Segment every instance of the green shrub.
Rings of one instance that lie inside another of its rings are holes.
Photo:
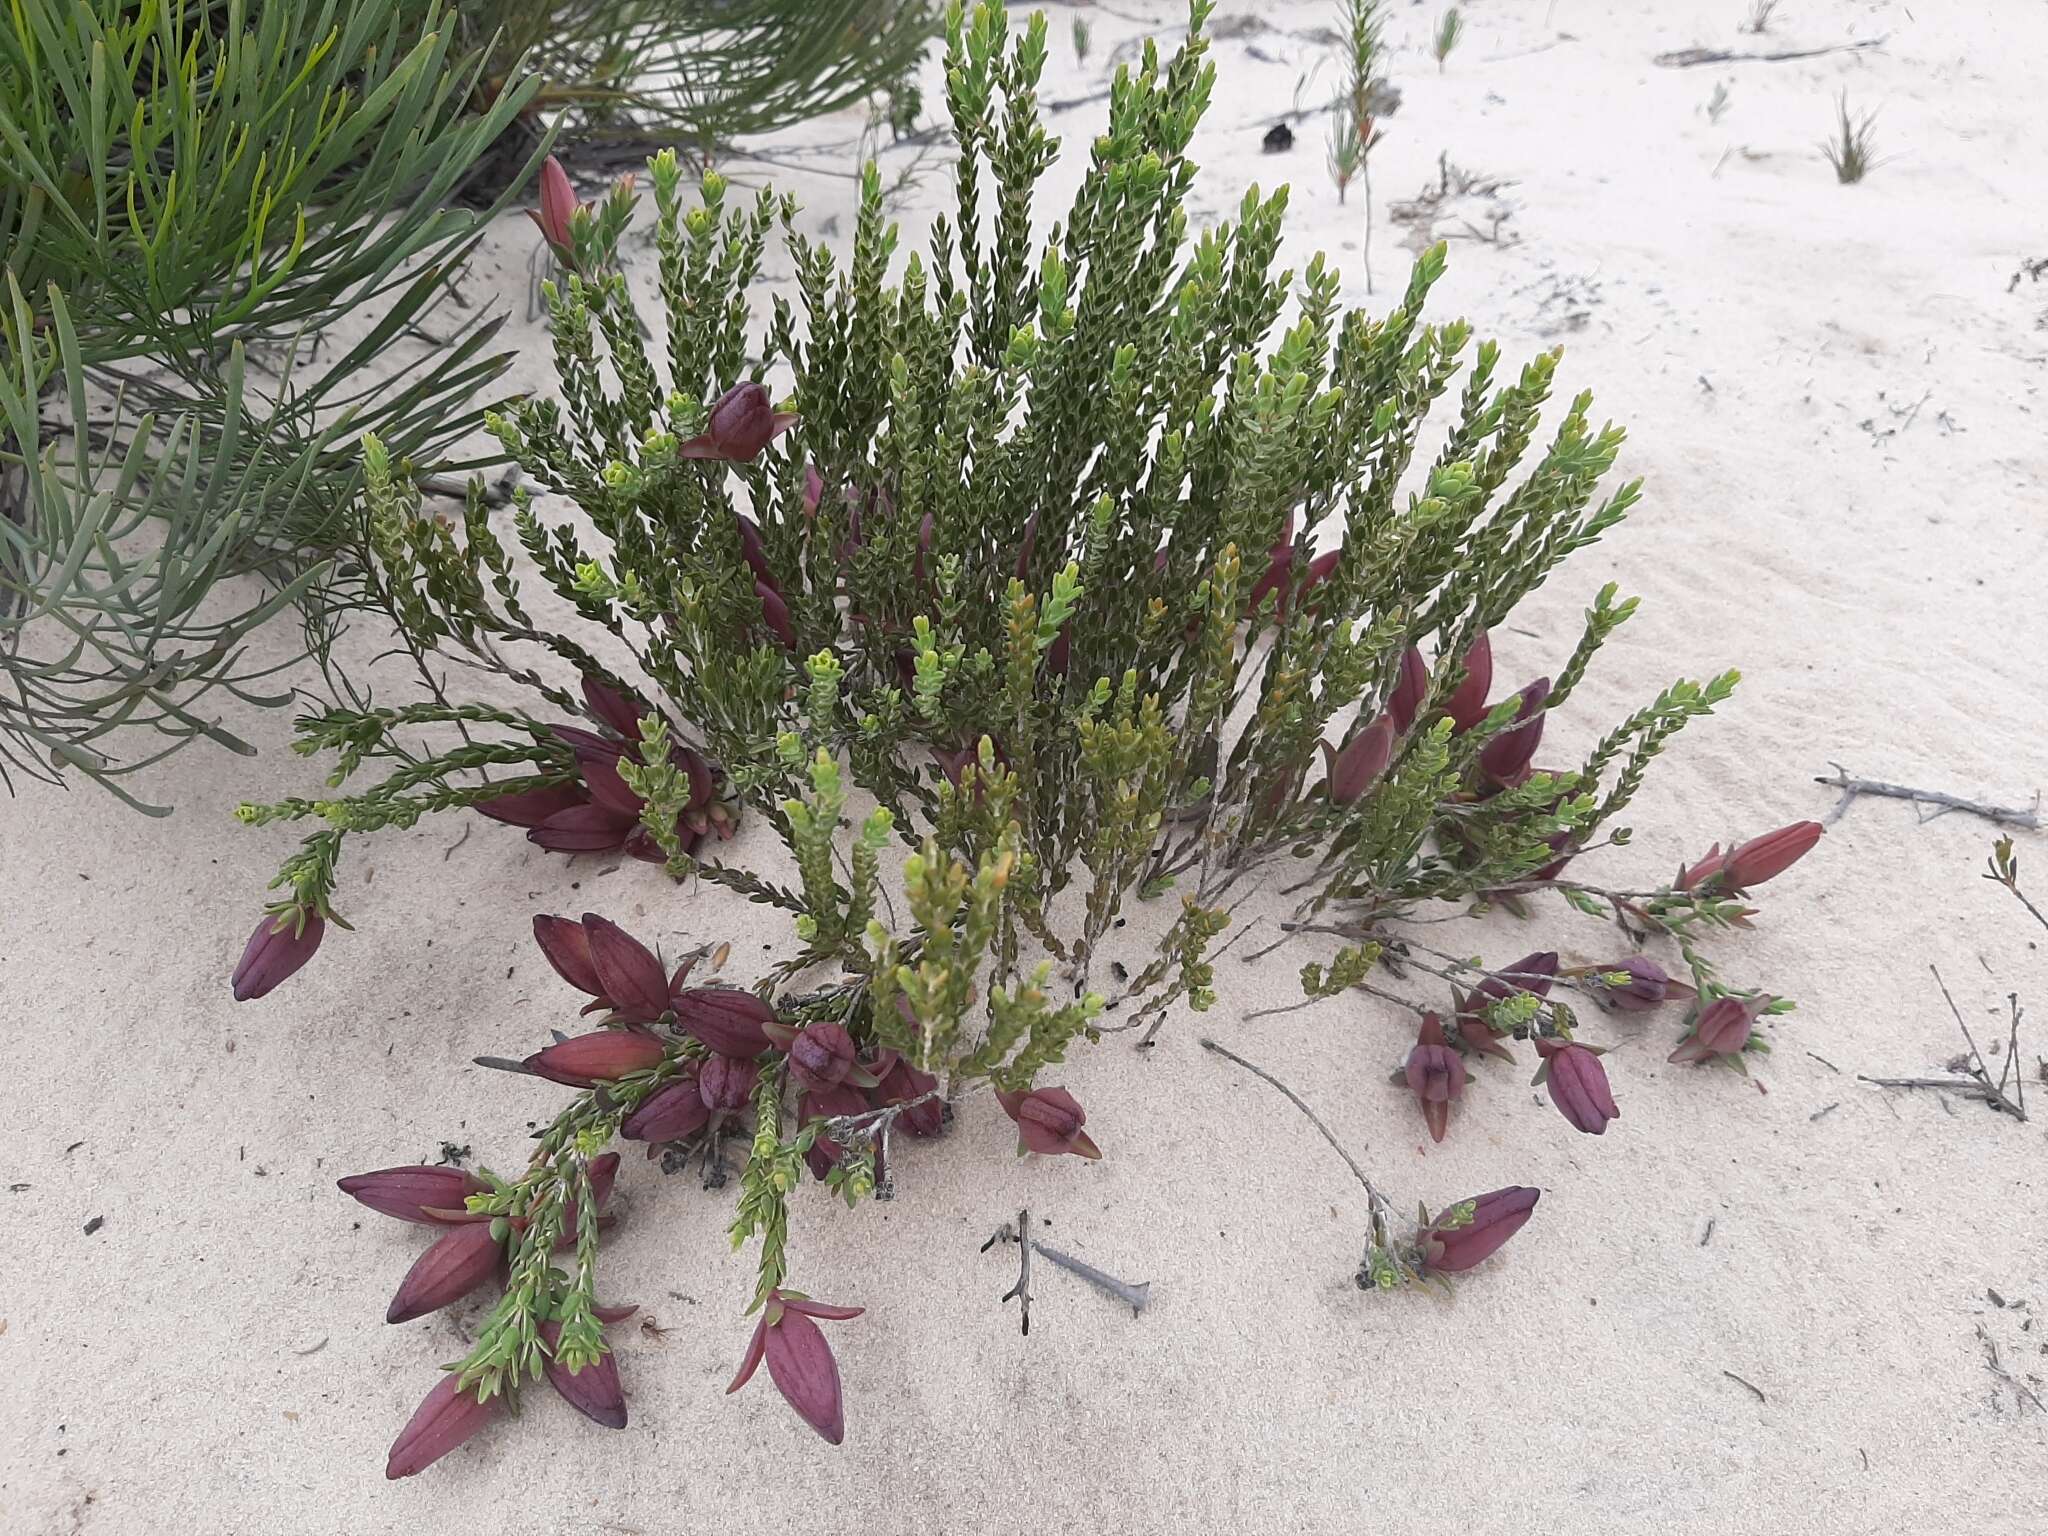
[[[398,706],[335,705],[300,720],[300,751],[336,758],[328,794],[242,809],[249,823],[315,821],[236,977],[239,994],[267,992],[320,944],[347,838],[465,805],[524,827],[543,848],[629,850],[788,913],[802,946],[747,994],[689,985],[600,918],[534,920],[562,977],[612,1008],[610,1025],[512,1064],[580,1087],[522,1173],[467,1192],[510,1255],[515,1280],[470,1357],[401,1438],[392,1475],[416,1470],[544,1363],[599,1369],[605,1350],[591,1307],[602,1147],[616,1134],[695,1146],[715,1165],[723,1127],[749,1144],[733,1237],[760,1240],[761,1348],[824,1350],[787,1280],[786,1207],[805,1167],[852,1203],[883,1184],[892,1122],[988,1083],[1032,1150],[1095,1153],[1073,1098],[1040,1079],[1076,1043],[1212,1004],[1214,943],[1238,900],[1263,883],[1300,894],[1299,920],[1351,941],[1302,976],[1311,998],[1363,987],[1386,952],[1470,990],[1424,1028],[1408,1079],[1441,1131],[1455,1057],[1535,1036],[1572,1124],[1604,1130],[1605,1076],[1552,983],[1645,1006],[1679,992],[1655,965],[1561,976],[1553,953],[1496,973],[1407,941],[1388,925],[1423,906],[1549,892],[1676,940],[1705,1006],[1732,1005],[1685,1059],[1739,1059],[1770,999],[1729,995],[1695,940],[1748,914],[1734,899],[1812,846],[1801,828],[1743,845],[1657,892],[1609,892],[1561,876],[1571,859],[1628,835],[1618,819],[1671,735],[1727,697],[1735,677],[1671,685],[1568,768],[1536,767],[1543,726],[1635,604],[1602,590],[1556,674],[1492,701],[1489,631],[1636,501],[1636,483],[1601,490],[1623,439],[1576,397],[1537,447],[1557,353],[1501,379],[1497,349],[1422,313],[1444,251],[1428,252],[1386,317],[1344,310],[1334,269],[1274,270],[1286,194],[1247,193],[1235,221],[1190,237],[1188,144],[1212,91],[1198,2],[1186,46],[1119,72],[1089,170],[1065,218],[1040,239],[1034,188],[1055,153],[1034,99],[1046,47],[1042,15],[1013,40],[999,4],[948,17],[948,100],[960,146],[957,209],[901,267],[871,169],[846,266],[795,231],[793,205],[768,193],[737,209],[714,174],[687,208],[675,155],[651,162],[662,307],[648,347],[614,256],[635,196],[625,185],[554,231],[569,274],[548,296],[561,394],[494,414],[491,428],[534,486],[582,511],[594,538],[521,496],[512,549],[477,496],[459,527],[422,516],[404,468],[373,443],[355,548],[430,692]],[[1363,1285],[1476,1264],[1529,1217],[1531,1189],[1457,1202],[1402,1245],[1377,1194]],[[751,364],[760,258],[779,230],[797,275]],[[525,688],[530,708],[464,703],[439,687],[451,660]],[[1155,952],[1113,960],[1127,903],[1172,894]],[[713,839],[758,820],[787,848],[780,870],[714,857]],[[520,595],[533,571],[575,619],[552,627]],[[838,1424],[836,1371],[829,1401],[791,1399],[830,1438]],[[1442,447],[1417,463],[1424,423],[1449,395]],[[576,1215],[574,1276],[547,1258]],[[460,730],[444,752],[421,751],[422,734]]]

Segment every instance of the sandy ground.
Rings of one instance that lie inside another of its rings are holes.
[[[431,825],[378,843],[342,888],[350,935],[266,1005],[234,1007],[225,980],[286,837],[235,829],[230,805],[310,786],[276,715],[249,725],[259,760],[184,755],[156,785],[182,809],[161,823],[35,786],[0,813],[0,962],[8,1064],[0,1079],[0,1531],[44,1533],[749,1532],[786,1529],[1640,1532],[2048,1531],[2048,1415],[1987,1368],[1987,1341],[2026,1387],[2048,1398],[2048,1259],[2043,1132],[1946,1095],[1882,1092],[1855,1075],[1936,1071],[1961,1046],[1927,969],[1937,963],[1984,1041],[2016,988],[2048,1013],[2044,936],[1979,873],[1992,829],[1866,799],[1766,895],[1763,930],[1724,950],[1733,973],[1799,998],[1759,1082],[1664,1065],[1676,1020],[1599,1021],[1625,1117],[1600,1141],[1571,1135],[1522,1077],[1498,1070],[1441,1148],[1384,1076],[1406,1044],[1398,1013],[1368,999],[1246,1023],[1246,1011],[1291,997],[1303,950],[1224,970],[1218,1011],[1173,1022],[1149,1058],[1108,1043],[1065,1070],[1108,1154],[1100,1165],[1013,1161],[1009,1128],[986,1096],[964,1105],[954,1142],[901,1159],[901,1198],[856,1216],[805,1200],[793,1236],[802,1282],[869,1315],[835,1329],[852,1428],[831,1453],[760,1383],[727,1401],[751,1265],[724,1252],[725,1202],[632,1165],[606,1289],[649,1310],[619,1341],[635,1422],[609,1436],[539,1392],[525,1414],[411,1483],[385,1484],[383,1450],[479,1311],[384,1328],[380,1312],[419,1240],[336,1195],[337,1174],[435,1154],[445,1138],[505,1167],[555,1091],[467,1065],[476,1052],[525,1051],[574,1006],[525,938],[530,911],[598,908],[664,944],[765,938],[756,911],[669,890],[652,870],[549,861],[502,829]],[[1444,74],[1423,48],[1435,10],[1397,6],[1389,33],[1404,101],[1374,162],[1382,295],[1409,260],[1388,208],[1436,178],[1438,156],[1507,185],[1442,210],[1454,252],[1436,312],[1468,314],[1513,357],[1564,342],[1564,391],[1595,385],[1650,493],[1629,525],[1556,578],[1498,639],[1504,680],[1554,668],[1602,581],[1644,594],[1644,609],[1552,730],[1578,747],[1672,676],[1743,667],[1736,705],[1684,738],[1639,806],[1637,847],[1603,865],[1622,882],[1661,875],[1712,839],[1827,812],[1826,766],[2018,802],[2045,782],[2048,281],[2008,283],[2024,258],[2048,256],[2037,84],[2048,10],[2015,0],[1965,7],[1792,0],[1764,39],[1740,35],[1741,5],[1478,2]],[[1263,157],[1258,141],[1322,47],[1323,5],[1225,6],[1221,94],[1198,144],[1204,217],[1232,208],[1247,181],[1293,181],[1292,252],[1328,247],[1357,282],[1359,202],[1338,206],[1314,120],[1287,156]],[[1535,1221],[1456,1297],[1364,1297],[1352,1285],[1365,1211],[1340,1161],[1274,1093],[1197,1048],[1204,1029],[1292,1082],[1407,1206],[1522,1181],[1545,1190]],[[1062,1244],[1155,1290],[1142,1320],[1044,1269],[1030,1338],[998,1303],[1015,1262],[977,1246],[1027,1202]],[[1094,91],[1107,52],[1177,8],[1122,0],[1116,11],[1055,9],[1048,100]],[[1552,943],[1574,961],[1608,957],[1598,924],[1547,910],[1527,925],[1436,930],[1498,959]],[[1842,188],[1815,150],[1841,88],[1879,117],[1880,169]],[[1791,61],[1660,68],[1666,49],[1819,47],[1882,38],[1882,47]],[[504,228],[481,264],[519,310],[530,233]],[[797,174],[811,228],[848,227],[849,183]],[[909,238],[948,193],[936,166],[901,206]],[[1060,113],[1070,179],[1100,106]],[[1089,17],[1094,54],[1077,66],[1067,23]],[[790,136],[799,145],[854,132],[846,120]],[[2021,838],[2039,895],[2048,846]]]

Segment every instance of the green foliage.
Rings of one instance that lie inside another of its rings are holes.
[[[462,44],[485,52],[487,78],[500,79],[524,66],[547,80],[539,104],[551,115],[567,115],[568,153],[581,158],[615,156],[624,145],[686,144],[706,156],[748,135],[765,133],[840,109],[880,93],[900,97],[933,29],[929,0],[503,0],[457,12]]]
[[[1421,314],[1445,253],[1428,251],[1390,315],[1342,310],[1338,275],[1318,256],[1299,279],[1274,268],[1286,193],[1247,192],[1235,220],[1190,238],[1186,147],[1214,84],[1198,22],[1178,55],[1120,69],[1083,186],[1032,256],[1033,187],[1055,152],[1034,100],[1047,34],[1039,17],[1013,39],[1000,5],[948,17],[948,95],[959,143],[958,210],[889,281],[898,241],[870,169],[846,267],[795,230],[793,205],[767,192],[736,209],[715,172],[686,209],[675,155],[651,162],[664,323],[645,344],[622,274],[606,260],[548,290],[563,397],[526,399],[490,421],[536,490],[576,502],[598,537],[541,522],[540,502],[519,498],[518,541],[542,581],[638,664],[651,729],[699,749],[791,847],[798,891],[668,849],[673,873],[697,873],[798,912],[803,967],[830,962],[874,978],[876,1032],[923,1066],[1022,1076],[965,1019],[971,1007],[1046,1058],[1079,1023],[1021,1024],[1038,946],[1066,965],[1077,996],[1127,899],[1182,883],[1184,911],[1129,994],[1208,1002],[1207,946],[1227,924],[1226,893],[1284,864],[1307,874],[1310,910],[1336,903],[1375,919],[1516,884],[1609,825],[1674,732],[1724,699],[1734,679],[1677,684],[1609,735],[1582,769],[1491,785],[1478,758],[1516,719],[1512,695],[1463,733],[1441,711],[1460,674],[1444,663],[1369,793],[1338,805],[1315,774],[1323,750],[1381,716],[1410,646],[1453,659],[1628,511],[1638,485],[1598,494],[1623,440],[1575,398],[1541,450],[1533,447],[1559,354],[1496,383],[1497,349]],[[519,564],[481,513],[454,529],[420,517],[407,478],[374,452],[360,548],[408,644],[424,657],[443,650],[531,687],[551,713],[578,708],[567,688],[516,656],[525,647],[607,680],[583,640],[537,628],[521,604]],[[779,378],[796,430],[737,463],[684,456],[718,394],[745,376]],[[248,810],[250,820],[317,813],[338,828],[392,800],[493,796],[452,750],[355,797]],[[540,715],[520,715],[463,743],[543,778],[565,773]],[[776,298],[761,359],[749,367],[750,287],[777,226],[798,275],[795,303]],[[1635,605],[1606,587],[1557,678],[1560,702]],[[905,847],[910,926],[892,936],[872,915],[890,839]],[[1412,462],[1427,416],[1467,369],[1446,445],[1426,468]],[[673,828],[679,784],[634,766],[648,829]],[[845,863],[838,830],[855,789],[878,806]],[[346,712],[307,724],[306,751],[371,717]],[[898,996],[924,1033],[891,1038]],[[787,635],[766,622],[765,593],[787,608]]]
[[[162,754],[123,759],[107,734],[137,730],[250,750],[208,718],[213,693],[273,705],[242,648],[247,635],[332,575],[316,558],[335,543],[360,483],[361,434],[375,428],[402,455],[429,461],[477,419],[470,401],[507,362],[487,352],[498,322],[481,316],[457,322],[442,346],[374,386],[362,376],[436,313],[485,216],[448,207],[470,170],[530,102],[538,82],[516,74],[478,111],[479,61],[457,52],[442,8],[392,0],[150,5],[22,0],[0,24],[0,216],[7,293],[0,295],[0,472],[10,499],[0,518],[0,770],[56,780],[73,769],[128,797],[118,781]],[[319,363],[305,340],[343,313],[369,306],[379,320],[354,346]],[[255,594],[226,604],[206,601],[226,576],[259,575]],[[88,417],[99,389],[119,392],[110,424]]]
[[[1175,1003],[1206,1009],[1235,888],[1282,875],[1307,914],[1336,906],[1362,941],[1301,975],[1311,998],[1366,986],[1383,946],[1365,932],[1431,902],[1482,901],[1538,888],[1671,934],[1709,995],[1718,988],[1691,935],[1741,922],[1747,909],[1704,891],[1637,903],[1553,878],[1557,861],[1629,834],[1614,823],[1675,733],[1726,698],[1736,678],[1676,683],[1605,736],[1580,768],[1494,775],[1486,751],[1519,725],[1519,695],[1452,719],[1466,656],[1564,561],[1626,516],[1638,485],[1600,492],[1623,440],[1579,395],[1537,447],[1558,353],[1497,382],[1498,349],[1422,312],[1445,252],[1426,252],[1389,315],[1342,310],[1338,275],[1318,256],[1299,277],[1274,268],[1286,195],[1248,191],[1233,221],[1190,237],[1186,149],[1214,84],[1198,24],[1171,62],[1150,49],[1112,84],[1109,124],[1065,219],[1036,235],[1033,190],[1056,150],[1035,105],[1047,34],[1042,16],[1014,38],[998,4],[948,16],[948,98],[959,143],[958,208],[903,265],[870,168],[847,265],[797,232],[792,204],[765,191],[738,209],[714,172],[689,208],[673,152],[650,162],[662,318],[645,339],[615,256],[631,193],[578,223],[576,268],[547,290],[561,391],[493,414],[490,428],[537,492],[576,504],[590,527],[542,522],[542,501],[518,495],[512,551],[476,496],[459,526],[427,517],[407,468],[372,438],[358,527],[345,545],[424,673],[436,657],[492,672],[532,693],[529,709],[344,705],[301,720],[300,750],[337,753],[336,791],[374,762],[385,775],[362,790],[244,809],[244,820],[321,822],[284,875],[284,909],[328,913],[345,836],[534,787],[570,784],[585,770],[550,721],[620,722],[570,690],[574,676],[620,695],[637,729],[617,769],[671,875],[709,879],[792,913],[802,949],[769,977],[784,1025],[828,1018],[954,1093],[973,1083],[1026,1090],[1080,1038],[1142,1026],[1149,1042]],[[823,1180],[849,1204],[878,1190],[895,1106],[795,1123],[781,1066],[760,1077],[733,1239],[759,1242],[758,1306],[787,1278],[787,1203],[821,1138],[837,1151]],[[717,766],[721,817],[751,813],[786,845],[792,885],[707,857],[691,835],[692,753]],[[1090,980],[1130,903],[1171,889],[1181,906],[1137,976],[1113,963],[1131,1016],[1111,1026]],[[488,1381],[531,1366],[531,1320],[564,1300],[515,1267],[515,1290],[465,1369]],[[728,457],[700,457],[736,383],[774,378],[795,429]],[[1560,706],[1636,605],[1600,590],[1549,697]],[[796,274],[796,300],[775,299],[757,361],[751,286],[778,231]],[[1388,742],[1385,765],[1340,795],[1322,766],[1373,730]],[[567,633],[537,623],[520,591],[536,575],[576,618]],[[1528,1029],[1542,1004],[1518,991],[1487,1007],[1496,1031]],[[1416,443],[1463,370],[1443,449],[1417,466]],[[1398,723],[1389,714],[1411,650],[1437,659]],[[575,1168],[544,1160],[526,1199],[561,1201]],[[398,729],[461,731],[443,750],[403,746]],[[610,1087],[586,1098],[586,1121],[625,1100]],[[839,979],[807,995],[789,985],[817,968]],[[632,658],[630,679],[595,660],[598,650]]]
[[[1440,74],[1444,68],[1448,57],[1464,35],[1463,19],[1457,7],[1452,6],[1444,12],[1432,37],[1431,51],[1438,63]]]

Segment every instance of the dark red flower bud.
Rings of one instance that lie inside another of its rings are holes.
[[[1544,705],[1550,691],[1550,679],[1544,676],[1526,686],[1521,693],[1516,723],[1489,740],[1480,753],[1479,766],[1483,775],[1502,787],[1512,788],[1526,780],[1531,772],[1530,765],[1541,740],[1545,720]]]
[[[488,818],[507,824],[529,829],[541,826],[557,813],[588,804],[588,791],[579,783],[565,783],[500,796],[476,804],[473,809]]]
[[[1459,732],[1471,729],[1488,715],[1487,698],[1491,688],[1493,669],[1490,634],[1483,632],[1464,658],[1465,676],[1443,705]]]
[[[660,1039],[637,1029],[601,1030],[559,1041],[524,1059],[528,1070],[551,1081],[586,1088],[658,1066],[667,1053]]]
[[[877,1107],[910,1102],[936,1090],[939,1082],[934,1075],[918,1070],[899,1057],[891,1060],[880,1074],[879,1084],[873,1095]],[[939,1135],[944,1123],[944,1104],[935,1096],[898,1114],[895,1124],[917,1137],[924,1138]]]
[[[620,1133],[625,1139],[652,1142],[683,1141],[703,1129],[710,1116],[696,1076],[692,1073],[667,1082],[644,1100],[622,1123]]]
[[[1549,1095],[1564,1117],[1580,1132],[1601,1135],[1610,1121],[1619,1117],[1604,1067],[1596,1051],[1576,1042],[1539,1037],[1534,1042],[1543,1062],[1535,1081],[1547,1083]]]
[[[1541,1195],[1535,1188],[1512,1186],[1459,1202],[1439,1215],[1423,1234],[1422,1244],[1425,1269],[1430,1272],[1457,1273],[1472,1269],[1503,1246],[1527,1221]]]
[[[597,804],[581,804],[553,814],[527,834],[529,841],[546,850],[571,853],[614,851],[622,848],[628,835],[638,824],[637,814],[626,815]]]
[[[1404,734],[1411,728],[1428,690],[1429,677],[1426,665],[1419,650],[1411,645],[1404,653],[1397,682],[1388,704],[1388,712],[1397,734]]]
[[[1305,569],[1300,590],[1304,599],[1329,578],[1341,562],[1343,552],[1340,548],[1315,556]]]
[[[701,1096],[708,1110],[720,1113],[734,1113],[746,1108],[760,1075],[755,1061],[715,1053],[704,1060],[699,1069],[698,1082]]]
[[[1671,977],[1654,961],[1642,955],[1631,955],[1620,961],[1591,968],[1590,983],[1600,998],[1612,1007],[1625,1012],[1645,1011],[1668,1000],[1691,999],[1697,995],[1694,988]],[[1617,974],[1628,977],[1624,984],[1615,985],[1603,978]]]
[[[671,1000],[682,1028],[714,1052],[724,1056],[748,1059],[758,1056],[771,1043],[763,1026],[775,1022],[776,1016],[772,1007],[754,993],[726,987],[695,987],[676,992]]]
[[[586,674],[581,679],[581,690],[591,715],[613,730],[629,744],[639,742],[641,720],[652,711],[638,696],[627,693],[594,676]]]
[[[294,909],[278,914],[266,913],[254,930],[231,977],[232,995],[237,1002],[260,999],[303,967],[317,951],[324,936],[325,922],[320,913]]]
[[[1069,1092],[1057,1087],[1034,1089],[1028,1092],[998,1091],[996,1095],[1004,1110],[1020,1128],[1019,1154],[1029,1151],[1051,1155],[1070,1152],[1089,1159],[1100,1158],[1100,1150],[1083,1129],[1086,1113]]]
[[[612,922],[587,912],[582,923],[588,936],[592,963],[602,986],[602,993],[611,1001],[618,1017],[633,1022],[647,1023],[661,1018],[671,1007],[667,975],[655,954]]]
[[[572,183],[559,160],[551,154],[543,163],[540,179],[540,206],[538,210],[528,210],[529,215],[564,266],[572,270],[576,268],[573,236],[572,217],[579,204]]]
[[[796,425],[796,414],[774,411],[768,389],[758,381],[745,381],[730,388],[711,409],[706,432],[682,444],[678,450],[679,457],[749,462],[755,459],[772,438]]]
[[[1424,1014],[1416,1044],[1407,1057],[1404,1074],[1407,1084],[1421,1106],[1432,1140],[1441,1144],[1447,1131],[1448,1114],[1451,1103],[1462,1095],[1466,1081],[1466,1073],[1461,1059],[1448,1044],[1437,1015],[1432,1012]]]
[[[759,525],[750,517],[740,513],[737,520],[743,559],[758,581],[774,586],[775,580],[767,558],[764,541]]]
[[[823,1092],[840,1086],[856,1068],[857,1047],[850,1034],[842,1025],[827,1020],[809,1024],[792,1038],[787,1047],[790,1067],[799,1084],[813,1092]]]
[[[862,1093],[848,1084],[819,1092],[806,1092],[799,1098],[799,1124],[807,1124],[815,1119],[857,1115],[866,1112],[870,1106]],[[843,1148],[821,1130],[814,1138],[805,1160],[814,1178],[823,1181],[843,1155]],[[876,1173],[878,1179],[883,1176],[878,1145]]]
[[[771,1379],[790,1406],[831,1444],[840,1444],[844,1437],[843,1392],[835,1359],[814,1319],[843,1320],[861,1315],[862,1309],[831,1306],[777,1291],[772,1293],[728,1393],[736,1392],[750,1380],[764,1357],[768,1361]]]
[[[407,1165],[348,1176],[338,1181],[339,1188],[370,1209],[402,1221],[431,1226],[461,1225],[459,1213],[464,1212],[467,1196],[488,1192],[489,1185],[469,1172],[450,1166]]]
[[[389,1448],[385,1477],[394,1480],[415,1475],[471,1438],[485,1425],[501,1398],[480,1402],[473,1389],[458,1391],[459,1373],[444,1372]]]
[[[1823,832],[1822,823],[1805,821],[1786,826],[1741,844],[1728,854],[1721,873],[1724,886],[1732,890],[1741,890],[1761,884],[1781,873],[1799,860],[1815,846]]]
[[[780,591],[768,583],[757,578],[754,582],[754,593],[761,606],[764,623],[780,644],[789,649],[796,648],[796,638],[788,606]]]
[[[644,799],[628,785],[619,770],[619,765],[626,755],[625,749],[616,743],[602,742],[596,748],[577,744],[572,748],[581,780],[596,805],[616,815],[637,820],[645,803]]]
[[[1739,1064],[1741,1054],[1751,1038],[1754,1022],[1775,999],[1768,996],[1749,998],[1725,996],[1711,1000],[1698,1010],[1692,1022],[1690,1033],[1667,1059],[1674,1063],[1697,1063],[1720,1057]]]
[[[562,1326],[554,1320],[542,1320],[538,1329],[548,1351],[544,1367],[547,1379],[561,1397],[581,1414],[603,1427],[621,1429],[627,1425],[627,1409],[615,1355],[608,1349],[595,1361],[573,1372],[557,1358]]]
[[[1390,760],[1395,730],[1389,718],[1383,715],[1355,737],[1340,751],[1333,752],[1326,741],[1322,743],[1326,764],[1326,775],[1329,797],[1333,804],[1347,805],[1356,801],[1368,786],[1384,772]]]
[[[535,938],[545,957],[559,976],[574,988],[591,996],[603,998],[604,989],[593,960],[587,931],[579,921],[537,913],[532,920]]]
[[[387,1310],[387,1323],[396,1324],[417,1318],[461,1299],[489,1279],[497,1268],[502,1248],[500,1240],[492,1234],[491,1223],[472,1223],[456,1226],[430,1246],[409,1269]]]
[[[1246,612],[1256,612],[1267,595],[1278,592],[1279,597],[1275,607],[1275,616],[1284,619],[1286,611],[1286,585],[1292,574],[1295,555],[1294,544],[1295,514],[1290,510],[1280,538],[1270,548],[1268,566],[1251,590],[1246,605]]]

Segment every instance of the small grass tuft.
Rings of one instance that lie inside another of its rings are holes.
[[[1822,152],[1834,169],[1838,182],[1845,185],[1859,182],[1882,161],[1873,155],[1875,111],[1858,115],[1851,113],[1846,90],[1838,96],[1836,125],[1833,135],[1820,145]]]

